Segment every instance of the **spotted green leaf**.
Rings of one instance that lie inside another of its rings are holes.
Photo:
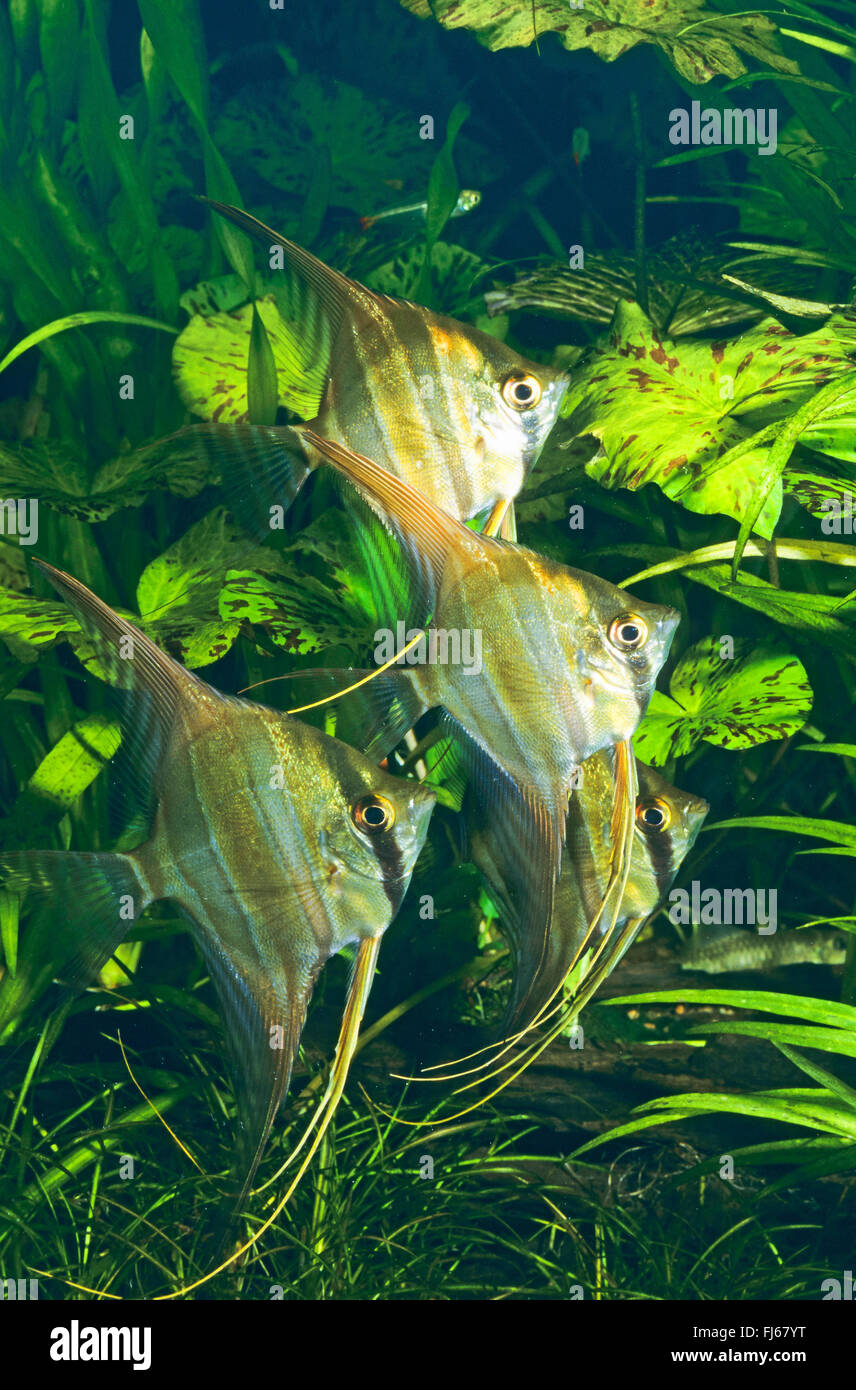
[[[651,481],[689,510],[705,514],[723,513],[742,521],[748,511],[767,462],[776,421],[790,414],[820,387],[851,367],[845,339],[838,336],[836,317],[817,332],[796,336],[774,320],[765,320],[734,341],[660,339],[639,306],[627,301],[619,302],[610,329],[577,368],[563,410],[575,435],[594,435],[603,448],[587,467],[589,474],[606,487],[636,490]],[[769,539],[781,510],[782,483],[777,479],[753,529]]]
[[[670,679],[668,696],[657,691],[633,741],[638,757],[657,766],[686,753],[702,740],[723,748],[740,749],[789,736],[802,727],[812,708],[813,695],[803,665],[794,657],[776,648],[760,648],[749,640],[708,637],[695,644],[680,659]]]
[[[177,339],[173,355],[173,370],[177,388],[186,407],[201,418],[222,422],[241,421],[248,419],[247,374],[254,307],[267,333],[278,385],[277,402],[308,420],[316,414],[322,396],[325,363],[318,361],[297,321],[281,314],[273,293],[228,312],[205,311],[195,314]]]
[[[0,441],[0,497],[37,498],[41,507],[86,521],[101,521],[123,507],[141,505],[154,488],[166,488],[178,495],[188,497],[199,491],[207,480],[204,464],[194,451],[181,456],[177,451],[153,450],[122,454],[102,464],[89,482],[85,461],[67,441],[33,439],[23,443]]]
[[[318,581],[303,575],[288,565],[283,574],[275,575],[243,570],[230,571],[219,597],[219,609],[224,619],[239,626],[241,622],[263,626],[275,644],[293,654],[301,655],[318,652],[329,646],[344,646],[354,651],[353,629],[345,612],[335,604],[331,590]]]
[[[567,50],[589,48],[605,61],[613,61],[639,43],[654,44],[667,56],[682,77],[692,84],[702,84],[718,73],[737,78],[747,70],[737,53],[738,48],[779,71],[797,72],[797,65],[782,56],[775,39],[775,24],[758,14],[723,15],[706,9],[698,0],[587,0],[584,8],[571,7],[566,0],[539,0],[537,5],[511,0],[401,0],[407,9],[422,18],[432,17],[448,28],[470,28],[481,43],[493,50],[532,45],[544,33],[556,33]]]
[[[260,548],[251,546],[239,528],[230,521],[224,508],[217,507],[193,526],[172,546],[148,565],[140,577],[136,597],[144,629],[155,642],[168,648],[186,667],[193,668],[206,665],[222,657],[232,646],[240,627],[240,620],[221,617],[218,600],[227,572],[238,565],[250,563],[261,553]]]

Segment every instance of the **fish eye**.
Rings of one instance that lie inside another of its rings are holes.
[[[608,634],[609,640],[615,647],[622,651],[635,651],[642,647],[648,639],[648,627],[643,619],[633,614],[625,614],[613,621],[609,628]]]
[[[360,799],[352,808],[352,818],[357,828],[369,834],[375,834],[388,830],[395,822],[395,811],[392,803],[384,797],[375,795],[370,795]]]
[[[508,377],[502,385],[502,395],[507,405],[518,411],[528,410],[538,404],[542,395],[542,387],[537,378],[531,374],[515,374]]]
[[[659,832],[666,830],[671,822],[671,811],[668,803],[658,798],[638,802],[636,809],[636,819],[644,829]]]

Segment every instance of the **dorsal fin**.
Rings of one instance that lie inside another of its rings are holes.
[[[208,198],[200,199],[229,221],[269,247],[281,246],[290,269],[312,289],[329,317],[335,335],[349,302],[355,295],[370,296],[372,292],[328,266],[306,250],[243,210]]]
[[[439,592],[447,562],[451,554],[476,556],[492,548],[502,548],[503,543],[477,534],[458,520],[431,503],[425,495],[371,460],[334,441],[321,438],[310,427],[298,427],[296,432],[360,492],[383,523],[393,532],[407,554],[418,590],[427,590],[427,596],[433,600]]]
[[[124,694],[116,700],[123,745],[113,766],[113,778],[121,788],[121,804],[135,806],[147,823],[151,817],[156,770],[176,711],[182,684],[195,683],[197,679],[157,647],[137,626],[122,617],[77,580],[42,560],[32,562],[64,599],[95,644],[96,654],[113,687]]]

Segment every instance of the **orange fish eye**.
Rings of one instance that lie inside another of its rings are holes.
[[[369,834],[375,834],[383,832],[391,828],[395,821],[395,810],[391,802],[384,797],[375,795],[370,795],[360,799],[352,808],[352,817],[357,828]]]
[[[659,798],[653,798],[637,803],[636,812],[636,818],[643,829],[661,832],[667,829],[671,822],[671,810],[667,802]]]
[[[537,405],[541,399],[542,393],[542,387],[535,375],[518,373],[508,377],[502,385],[502,395],[507,405],[518,411],[522,411],[530,409]]]
[[[638,650],[645,644],[648,638],[648,626],[642,618],[633,614],[625,614],[613,621],[610,626],[608,632],[609,641],[618,649],[626,652]]]

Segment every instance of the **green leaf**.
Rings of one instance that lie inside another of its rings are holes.
[[[101,465],[91,482],[87,482],[84,462],[66,441],[50,438],[46,441],[34,439],[22,444],[0,443],[0,496],[36,497],[41,505],[68,516],[90,521],[101,521],[123,507],[140,505],[154,488],[166,488],[181,496],[193,496],[208,480],[204,463],[195,452],[157,447],[121,455]]]
[[[219,597],[219,609],[223,618],[239,626],[243,622],[263,626],[275,644],[292,654],[301,655],[318,652],[329,646],[340,646],[355,651],[354,630],[349,615],[340,603],[333,602],[332,590],[310,576],[302,575],[297,567],[283,565],[284,573],[273,576],[259,572],[236,569],[229,572]]]
[[[20,341],[6,354],[0,363],[0,372],[2,372],[26,351],[49,338],[67,330],[97,323],[120,323],[152,328],[177,335],[178,330],[172,325],[142,316],[113,311],[103,311],[93,310],[73,313],[44,326],[36,330]]]
[[[686,651],[672,673],[669,685],[670,697],[656,692],[634,738],[634,748],[638,757],[657,766],[688,752],[701,740],[726,748],[740,749],[792,735],[802,726],[811,710],[813,698],[805,670],[796,657],[745,639],[734,640],[734,657],[721,656],[721,640],[710,636]]]
[[[852,546],[827,542],[777,537],[771,544],[777,560],[785,559],[831,563],[848,567],[856,566],[856,555]],[[678,554],[636,573],[621,581],[620,587],[628,587],[639,583],[643,580],[734,556],[737,541],[730,541]],[[746,556],[766,557],[769,549],[749,540],[744,551]]]
[[[791,816],[768,815],[751,817],[733,818],[707,827],[708,830],[718,829],[743,828],[771,830],[781,833],[793,833],[826,840],[848,848],[856,848],[856,829],[844,823],[826,819]]]
[[[819,423],[830,410],[840,409],[843,402],[851,402],[855,396],[856,372],[844,373],[824,386],[794,412],[779,431],[755,485],[753,497],[742,519],[732,564],[732,575],[736,576],[737,568],[751,532],[772,492],[780,493],[782,475],[799,438],[812,426]]]
[[[17,842],[30,843],[39,829],[58,822],[96,777],[119,747],[120,735],[118,724],[106,714],[93,713],[76,722],[59,740],[40,763],[18,798],[10,815],[3,826],[5,838]]]
[[[14,978],[17,972],[18,925],[20,901],[18,895],[0,889],[0,945],[5,963],[10,975]]]
[[[701,564],[686,569],[687,577],[742,605],[759,612],[776,623],[806,633],[813,642],[823,643],[844,657],[852,660],[855,652],[853,620],[855,609],[852,601],[827,595],[782,589],[743,570],[736,580],[731,577],[730,566],[715,564]],[[649,558],[652,554],[677,558],[681,553],[665,547],[637,546],[621,546],[613,549],[624,554],[634,553]]]
[[[461,127],[469,116],[470,110],[466,104],[458,103],[453,109],[448,120],[445,140],[434,162],[429,179],[426,215],[425,249],[422,267],[413,294],[418,303],[427,302],[430,295],[430,269],[433,249],[454,209],[460,193],[460,188],[453,160],[454,143]]]
[[[661,1005],[675,1003],[683,1003],[748,1009],[752,1011],[805,1019],[809,1022],[832,1027],[840,1027],[852,1033],[856,1028],[856,1008],[830,1001],[776,992],[711,988],[645,992],[602,1001],[602,1007],[620,1007],[651,1003]]]
[[[44,601],[16,591],[0,588],[0,636],[19,659],[31,662],[37,657],[40,649],[51,646],[65,634],[80,630],[76,622],[65,604]]]
[[[247,370],[247,399],[249,420],[256,425],[273,425],[276,419],[278,390],[277,370],[271,343],[255,302],[252,307],[251,329]]]
[[[225,508],[217,507],[193,526],[172,546],[148,565],[140,577],[136,596],[141,617],[140,624],[153,640],[174,651],[181,663],[191,669],[209,664],[221,658],[231,647],[240,629],[239,620],[221,617],[218,600],[228,570],[238,565],[250,563],[257,557],[267,559],[267,552],[248,544],[245,534],[228,518]]]
[[[300,213],[313,178],[320,148],[328,149],[331,161],[330,203],[361,216],[377,213],[389,199],[387,180],[394,176],[402,185],[395,197],[401,203],[424,198],[435,147],[418,138],[418,119],[411,104],[400,108],[372,92],[370,96],[349,83],[306,73],[297,78],[250,83],[224,104],[212,128],[215,141],[235,169],[248,168],[266,185],[277,190],[276,208],[253,207],[255,213],[286,235],[296,236]],[[290,225],[281,215],[293,200],[294,212]]]
[[[247,374],[254,310],[265,328],[277,379],[277,403],[309,420],[317,413],[326,380],[326,358],[316,358],[311,337],[301,331],[300,323],[281,315],[274,294],[267,294],[250,305],[228,312],[196,313],[176,340],[172,362],[177,388],[186,407],[201,417],[223,423],[248,419]]]
[[[692,1032],[708,1035],[729,1034],[761,1038],[778,1046],[783,1043],[794,1043],[804,1047],[856,1057],[856,1038],[839,1029],[831,1028],[807,1028],[803,1025],[789,1025],[761,1022],[749,1022],[731,1020],[723,1023],[697,1025]]]
[[[473,309],[481,306],[481,298],[478,289],[489,266],[475,254],[453,243],[438,241],[432,249],[429,284],[433,303],[445,314],[456,317],[472,317]],[[425,263],[425,245],[418,244],[404,250],[393,259],[365,274],[365,284],[381,293],[407,298],[412,295]],[[498,337],[502,321],[496,319],[476,325]]]
[[[40,9],[39,45],[43,71],[50,105],[51,124],[55,139],[61,135],[64,120],[70,115],[78,78],[78,56],[81,45],[81,16],[77,0],[41,0]]]
[[[562,410],[574,435],[594,435],[604,448],[588,465],[587,473],[607,488],[624,487],[634,491],[652,481],[667,495],[693,512],[723,513],[742,521],[749,512],[769,459],[770,422],[749,429],[739,418],[749,412],[785,415],[851,364],[837,318],[815,333],[796,336],[769,319],[731,343],[702,340],[661,340],[638,306],[621,300],[609,331],[578,365]],[[781,508],[782,484],[774,480],[754,528],[765,538],[771,535]]]
[[[534,44],[542,33],[556,33],[567,50],[590,49],[605,61],[613,61],[639,43],[655,44],[671,62],[679,75],[692,84],[702,84],[719,73],[734,78],[747,71],[737,52],[738,48],[779,71],[797,72],[797,64],[782,56],[775,39],[776,25],[758,13],[724,15],[704,9],[703,0],[587,0],[584,10],[571,9],[564,0],[539,0],[537,6],[506,0],[401,0],[407,10],[422,18],[432,17],[448,28],[470,28],[482,44],[493,50]]]

